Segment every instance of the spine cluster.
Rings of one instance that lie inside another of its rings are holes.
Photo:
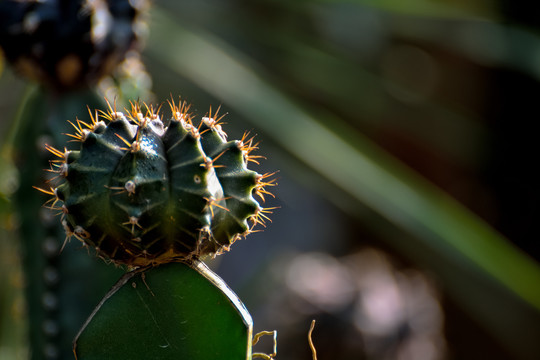
[[[257,224],[264,224],[273,208],[263,208],[255,197],[264,203],[265,195],[273,196],[267,189],[276,185],[271,173],[261,174],[247,168],[249,163],[257,163],[263,157],[252,154],[259,147],[246,133],[241,140],[229,141],[220,124],[221,117],[211,113],[195,126],[185,102],[169,102],[172,114],[168,121],[163,121],[158,110],[145,106],[144,114],[139,104],[132,104],[131,110],[125,114],[109,104],[108,110],[90,114],[91,122],[87,123],[77,120],[71,123],[76,131],[70,137],[81,144],[80,150],[60,150],[49,146],[48,150],[55,156],[48,171],[53,173],[50,189],[39,189],[52,197],[46,205],[59,212],[68,239],[74,237],[87,246],[94,247],[99,255],[115,263],[133,266],[143,266],[172,261],[184,261],[204,255],[215,255],[227,250],[236,240],[249,234]]]

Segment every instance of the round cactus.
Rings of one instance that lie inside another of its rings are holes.
[[[92,122],[88,124],[78,120],[72,123],[76,132],[68,135],[82,144],[80,150],[59,150],[49,146],[48,149],[58,158],[51,161],[51,171],[59,185],[43,191],[53,196],[50,207],[59,210],[68,239],[73,236],[89,246],[94,247],[99,255],[116,263],[134,266],[142,266],[172,261],[184,261],[207,254],[215,255],[227,250],[237,239],[250,233],[255,225],[264,223],[271,209],[261,207],[254,194],[264,201],[264,195],[272,195],[266,188],[276,185],[274,179],[268,179],[272,174],[260,174],[247,168],[249,162],[257,162],[260,157],[251,154],[258,146],[245,134],[241,140],[227,141],[227,134],[222,130],[217,113],[202,118],[200,124],[194,125],[185,103],[169,102],[173,116],[167,121],[162,120],[158,111],[147,105],[143,113],[139,104],[132,104],[131,110],[124,113],[116,111],[115,106],[91,116]]]
[[[17,71],[26,77],[57,90],[64,91],[94,84],[103,76],[111,73],[115,66],[122,62],[126,53],[134,47],[145,31],[145,26],[142,17],[147,7],[148,1],[110,0],[71,0],[67,1],[47,0],[36,1],[4,0],[0,3],[0,46],[3,50],[8,61],[12,63]]]

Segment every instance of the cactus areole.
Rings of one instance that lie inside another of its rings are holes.
[[[55,175],[50,184],[61,183],[42,191],[52,196],[48,206],[59,211],[68,238],[75,237],[87,246],[95,248],[99,256],[118,264],[137,266],[155,265],[172,261],[186,261],[204,255],[215,255],[227,250],[238,239],[250,233],[255,225],[264,223],[271,209],[262,207],[253,195],[264,201],[264,195],[273,195],[266,189],[276,183],[269,177],[273,174],[260,174],[247,168],[248,163],[257,161],[262,157],[251,154],[258,146],[245,134],[242,140],[229,141],[216,116],[211,113],[195,126],[185,104],[169,102],[173,116],[167,121],[162,120],[159,112],[146,105],[143,113],[139,104],[132,104],[132,108],[124,114],[109,105],[109,109],[91,116],[91,124],[77,120],[72,123],[76,131],[68,136],[81,143],[80,150],[59,150],[49,146],[49,150],[56,156],[48,171]]]

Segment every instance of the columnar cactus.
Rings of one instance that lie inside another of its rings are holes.
[[[75,237],[96,250],[99,255],[115,263],[136,266],[154,265],[165,262],[190,259],[208,254],[215,255],[227,250],[237,239],[250,233],[255,225],[265,222],[271,209],[261,207],[254,194],[264,201],[264,195],[272,195],[266,188],[276,185],[270,174],[262,175],[247,168],[249,162],[257,162],[260,157],[251,154],[258,146],[246,135],[240,140],[228,141],[216,113],[203,117],[199,124],[195,125],[185,103],[169,102],[173,116],[167,121],[162,120],[159,112],[147,105],[144,114],[139,104],[132,104],[131,110],[124,114],[109,104],[109,110],[94,114],[90,124],[77,120],[72,123],[76,133],[68,135],[82,144],[80,150],[59,150],[52,147],[47,148],[58,158],[51,162],[51,171],[61,184],[44,191],[52,196],[51,207],[60,211],[67,238]]]

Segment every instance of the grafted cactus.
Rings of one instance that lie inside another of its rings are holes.
[[[47,147],[57,158],[51,162],[50,172],[56,175],[49,190],[41,190],[51,195],[51,207],[60,211],[67,238],[75,237],[88,246],[94,247],[99,255],[115,263],[136,266],[154,265],[175,260],[187,260],[204,255],[215,255],[227,250],[237,239],[250,233],[255,225],[265,222],[271,209],[262,207],[253,195],[264,201],[264,195],[272,195],[266,188],[276,185],[270,174],[260,174],[248,168],[248,163],[257,161],[261,157],[251,154],[258,147],[247,134],[240,140],[228,141],[216,113],[203,117],[199,124],[195,125],[185,103],[169,102],[172,113],[170,120],[162,120],[160,113],[149,106],[145,106],[144,113],[139,104],[132,104],[132,109],[124,114],[109,104],[109,109],[91,116],[91,124],[76,120],[72,124],[76,131],[69,136],[82,143],[80,150],[59,150],[52,147]]]

